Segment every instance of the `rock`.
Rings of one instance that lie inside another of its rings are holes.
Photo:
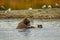
[[[30,15],[30,18],[33,18],[33,15]]]

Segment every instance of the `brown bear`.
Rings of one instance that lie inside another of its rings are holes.
[[[25,18],[18,24],[17,29],[25,29],[23,28],[27,29],[28,27],[29,25],[30,27],[30,22],[29,18],[25,17],[27,18]]]

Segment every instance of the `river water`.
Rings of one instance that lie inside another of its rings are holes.
[[[20,21],[20,19],[3,19],[5,20],[1,19],[0,22],[0,40],[60,40],[60,19],[48,19],[44,20],[46,19],[39,20],[41,19],[37,19],[31,20],[31,25],[37,27],[33,29],[28,29],[24,32],[19,32],[18,29],[16,29],[17,26]],[[43,28],[37,28],[38,23],[39,24],[42,24]]]

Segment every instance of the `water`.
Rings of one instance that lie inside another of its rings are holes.
[[[38,24],[42,24],[43,26],[42,30],[41,28],[28,29],[24,32],[18,32],[18,29],[16,29],[17,26],[20,21],[20,19],[6,19],[8,20],[4,19],[6,20],[0,20],[0,40],[60,40],[60,19],[52,19],[48,20],[50,19],[44,20],[45,19],[41,20],[39,19],[37,20],[35,19],[31,21],[31,25],[35,26],[36,28]]]

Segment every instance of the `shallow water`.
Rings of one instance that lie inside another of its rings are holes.
[[[20,19],[6,19],[8,20],[4,19],[6,20],[0,20],[0,40],[60,40],[60,19],[55,20],[57,19],[52,19],[48,20],[50,19],[45,20],[43,19],[44,20],[37,19],[39,20],[33,19],[35,20],[31,20],[31,25],[35,26],[36,28],[38,24],[42,24],[43,26],[42,30],[41,28],[28,29],[24,32],[18,32],[18,29],[16,29],[17,26],[20,21]]]
[[[33,26],[37,27],[38,24],[42,24],[44,28],[45,27],[60,27],[60,19],[45,19],[47,20],[43,19],[42,20],[38,19],[31,19],[31,23],[29,23]],[[1,19],[0,22],[0,28],[16,28],[18,24],[20,21],[20,19],[3,19],[5,20]]]

